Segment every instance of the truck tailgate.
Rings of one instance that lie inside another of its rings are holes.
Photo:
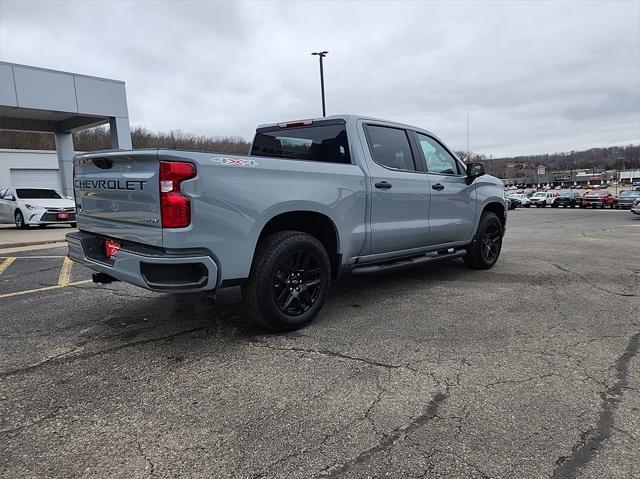
[[[159,200],[159,163],[156,150],[96,153],[77,156],[74,162],[74,185],[78,226],[80,230],[118,239],[156,246],[162,246],[162,229]]]

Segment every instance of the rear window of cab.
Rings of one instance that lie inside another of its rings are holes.
[[[322,122],[315,122],[309,126],[283,127],[270,127],[258,129],[255,136],[251,150],[251,156],[258,156],[290,159],[294,160],[328,162],[333,163],[351,163],[345,123],[322,124]]]

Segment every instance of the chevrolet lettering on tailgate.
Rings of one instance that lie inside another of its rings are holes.
[[[142,191],[147,181],[143,180],[124,180],[120,179],[108,180],[101,179],[97,180],[85,179],[76,179],[74,181],[74,188],[86,190],[98,189],[107,190],[122,190],[133,191],[138,190]]]

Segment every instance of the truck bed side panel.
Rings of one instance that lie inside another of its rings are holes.
[[[338,249],[344,258],[357,257],[365,240],[365,216],[366,194],[365,176],[359,166],[354,165],[255,157],[229,156],[214,154],[163,151],[159,152],[159,160],[190,161],[196,163],[198,170],[197,180],[183,184],[182,191],[191,198],[193,219],[190,227],[180,230],[164,230],[163,244],[166,249],[193,247],[208,248],[219,260],[222,279],[246,278],[249,274],[254,250],[261,231],[268,221],[279,214],[294,211],[312,211],[324,214],[332,220],[340,234]]]

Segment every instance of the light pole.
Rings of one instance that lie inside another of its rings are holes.
[[[323,63],[323,58],[330,52],[326,51],[319,52],[313,52],[310,54],[319,56],[320,71],[321,89],[322,105],[322,109],[323,117],[326,117],[325,97],[324,86]]]

